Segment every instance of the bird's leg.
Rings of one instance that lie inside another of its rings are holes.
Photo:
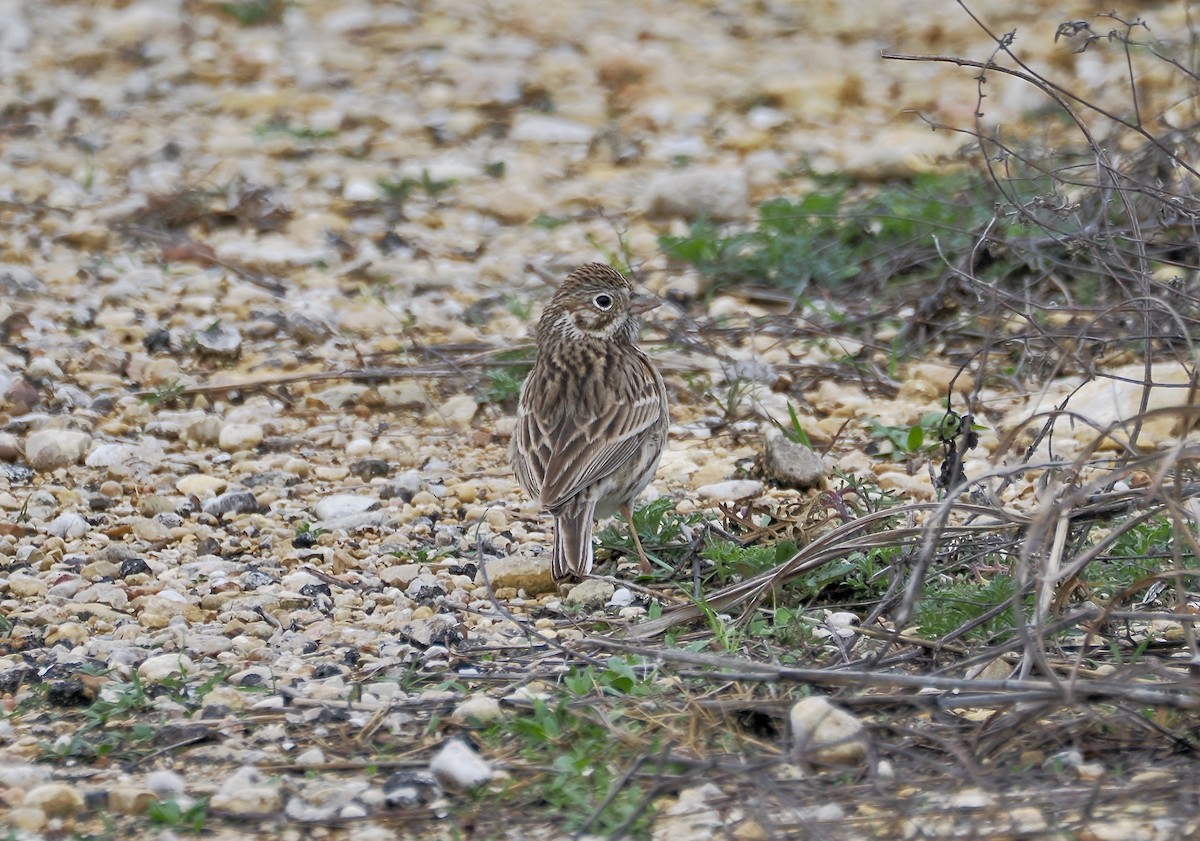
[[[631,502],[623,505],[621,510],[628,524],[630,533],[635,543],[639,557],[639,571],[643,574],[649,574],[652,570],[651,564],[643,549],[638,532],[633,522]]]

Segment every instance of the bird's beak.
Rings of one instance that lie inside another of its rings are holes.
[[[630,300],[629,311],[633,314],[640,314],[656,308],[662,304],[662,300],[656,297],[649,295],[635,295]]]

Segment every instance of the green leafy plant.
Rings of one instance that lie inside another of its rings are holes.
[[[281,22],[285,4],[284,0],[239,0],[235,2],[226,2],[219,5],[221,11],[245,26],[255,26],[267,24],[273,24]]]
[[[486,380],[481,391],[482,402],[498,404],[512,404],[518,397],[523,383],[528,373],[530,366],[511,366],[507,367],[489,369],[486,373]]]
[[[579,829],[603,803],[589,829],[593,833],[605,836],[626,824],[643,805],[645,782],[634,779],[625,780],[621,768],[637,761],[637,753],[622,754],[622,744],[638,744],[638,752],[656,750],[654,742],[644,737],[645,728],[642,722],[621,714],[620,709],[576,708],[566,703],[551,704],[536,699],[528,712],[492,726],[478,734],[484,742],[514,750],[528,763],[549,769],[539,779],[534,807],[569,832]],[[628,833],[637,837],[647,834],[653,810],[647,809],[639,814]],[[500,797],[523,797],[523,785],[515,781]]]
[[[993,218],[993,203],[981,178],[965,172],[918,174],[906,183],[896,184],[869,196],[851,196],[845,180],[828,179],[817,189],[795,200],[775,199],[761,204],[756,225],[750,230],[727,234],[709,221],[697,221],[686,236],[662,236],[658,243],[669,258],[697,266],[714,287],[752,283],[784,288],[800,294],[814,284],[828,289],[864,273],[890,280],[934,277],[944,267],[937,258],[938,250],[953,256],[973,246],[975,230]]]
[[[674,511],[673,500],[663,497],[633,511],[633,522],[647,555],[668,564],[672,564],[679,560],[687,548],[686,534],[690,526],[698,524],[701,519],[698,515],[681,515]],[[614,520],[597,534],[603,549],[617,551],[626,556],[636,555],[636,547],[623,522]]]
[[[177,401],[186,389],[185,384],[175,379],[166,381],[150,392],[142,395],[141,400],[153,406],[170,405]]]
[[[273,135],[284,135],[297,140],[317,140],[328,139],[336,136],[336,132],[332,130],[320,130],[300,125],[292,125],[288,120],[273,120],[255,128],[255,134],[261,137]]]
[[[155,826],[186,830],[195,833],[203,832],[208,816],[208,799],[200,798],[185,808],[173,800],[155,802],[147,809],[146,816],[150,823]]]

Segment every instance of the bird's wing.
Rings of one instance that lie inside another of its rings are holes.
[[[553,509],[589,486],[610,475],[636,455],[645,433],[662,420],[664,398],[659,378],[647,359],[639,353],[624,388],[620,392],[620,398],[592,406],[590,411],[576,413],[556,412],[559,421],[556,428],[544,431],[549,450],[541,475],[541,501],[546,508]]]

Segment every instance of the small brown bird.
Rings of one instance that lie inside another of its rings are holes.
[[[644,573],[651,569],[632,521],[632,502],[652,480],[667,439],[668,417],[666,394],[661,376],[638,346],[639,314],[659,305],[657,298],[635,295],[630,281],[605,264],[589,263],[569,274],[541,316],[537,330],[538,354],[520,393],[517,423],[510,447],[515,476],[522,488],[556,518],[552,571],[555,580],[588,576],[593,564],[592,528],[594,519],[621,511],[629,523]]]

